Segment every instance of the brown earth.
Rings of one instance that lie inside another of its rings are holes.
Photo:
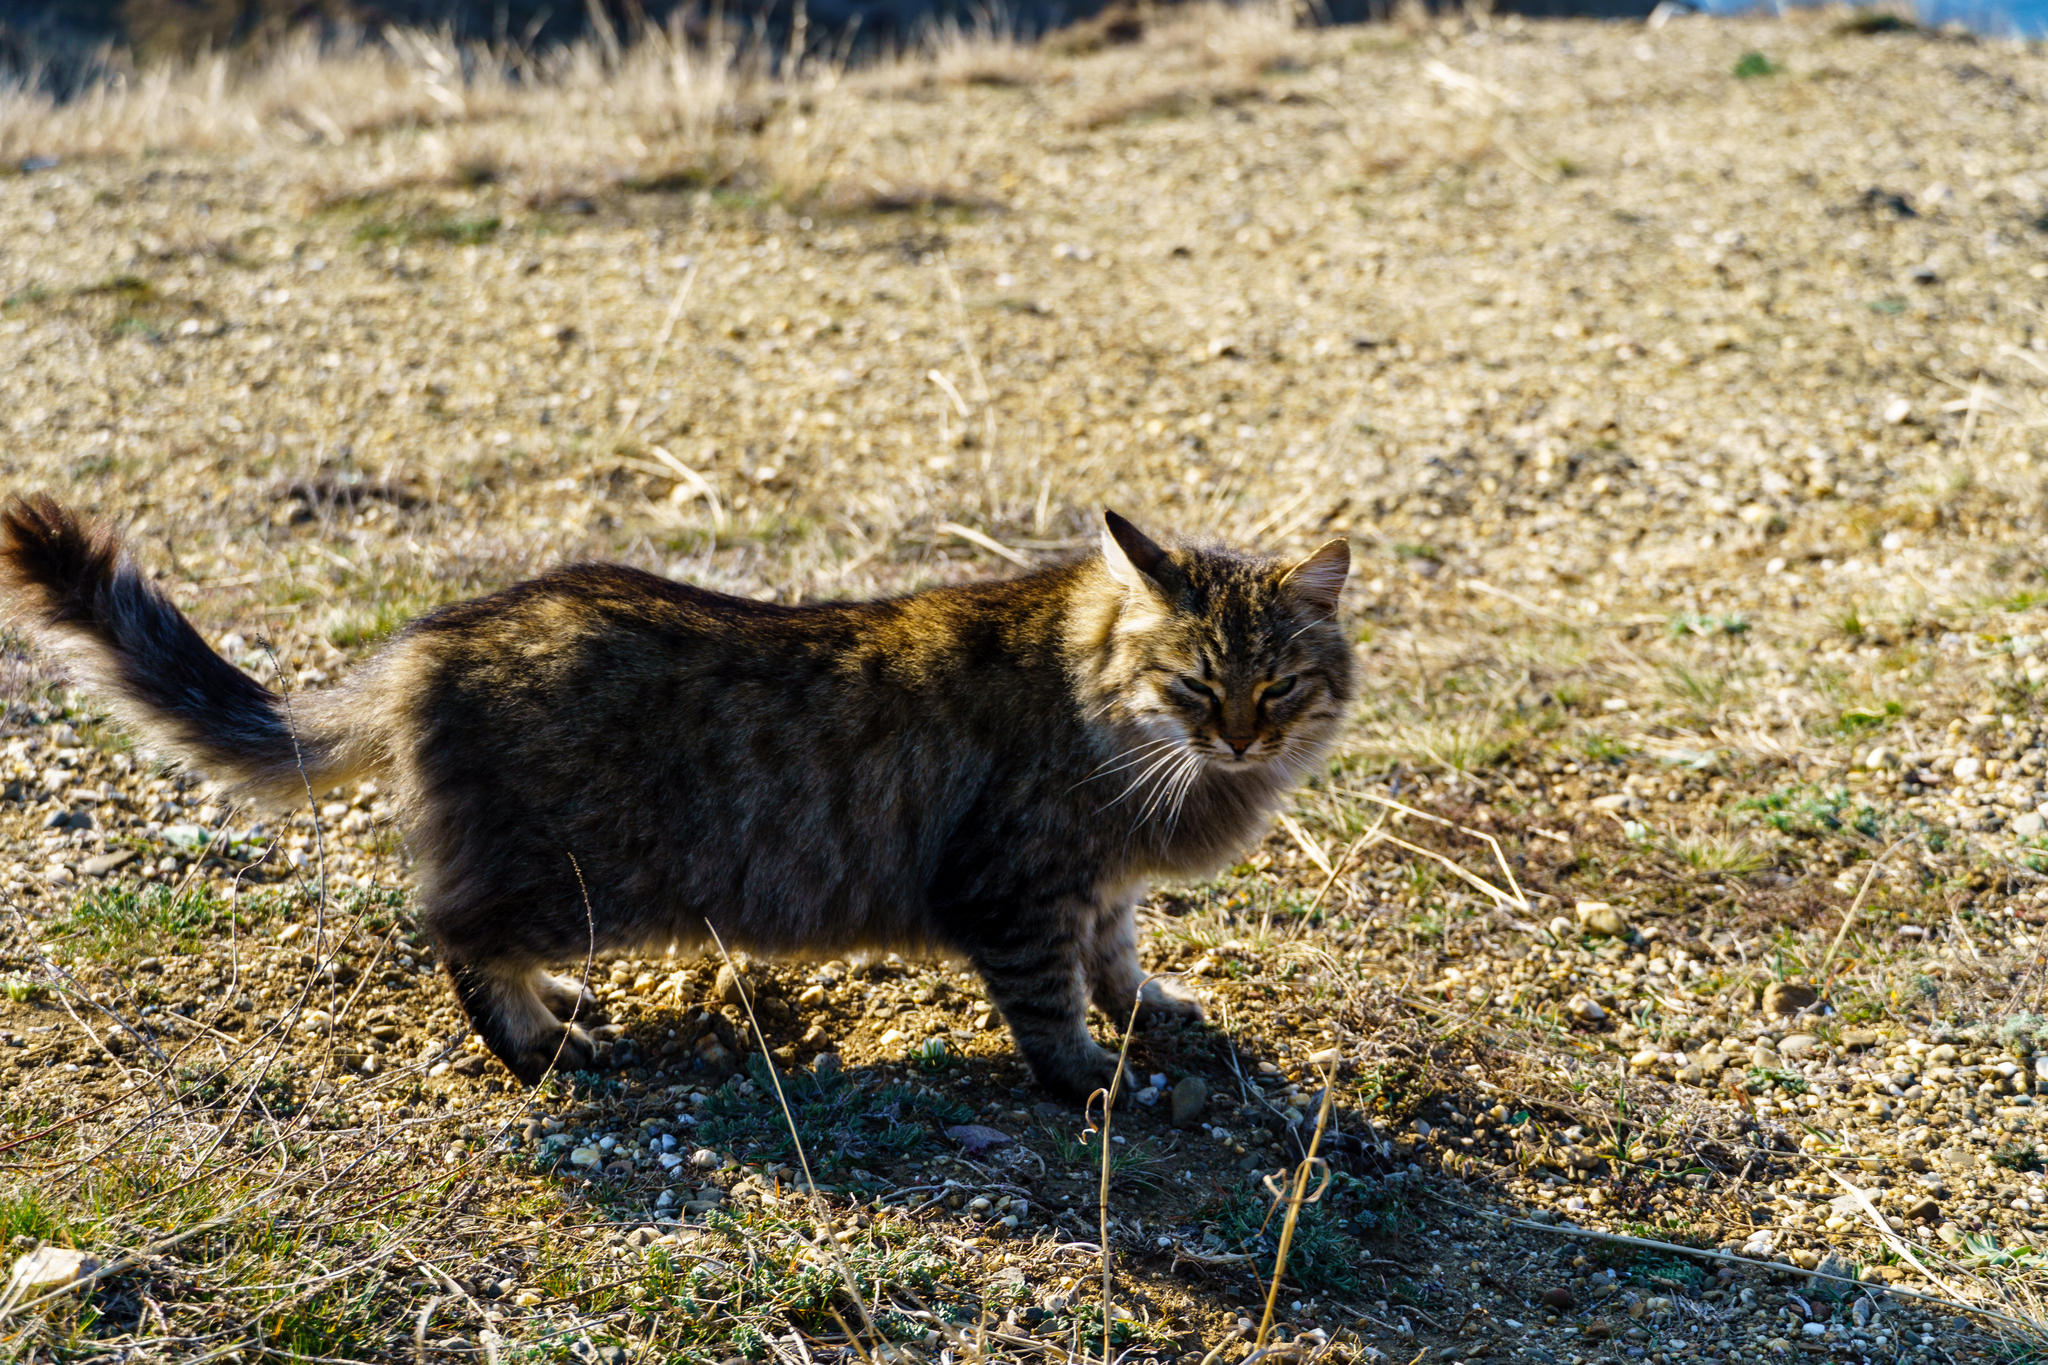
[[[230,656],[262,676],[318,688],[410,614],[571,556],[603,555],[778,601],[895,591],[1071,553],[1107,502],[1154,528],[1282,549],[1347,534],[1361,565],[1345,603],[1372,686],[1341,757],[1238,868],[1149,903],[1150,958],[1207,998],[1209,1024],[1133,1040],[1133,1071],[1209,1091],[1189,1128],[1142,1095],[1112,1121],[1110,1212],[1116,1339],[1146,1359],[1240,1359],[1235,1322],[1260,1319],[1279,1223],[1260,1179],[1301,1159],[1330,1067],[1329,1186],[1294,1232],[1275,1322],[1295,1355],[1458,1360],[1984,1359],[2027,1333],[2048,1213],[2036,1127],[2044,886],[2043,383],[2048,377],[2040,54],[1813,15],[1780,22],[1300,29],[1269,14],[1195,11],[1129,45],[1081,56],[965,40],[911,64],[690,87],[632,64],[526,90],[431,85],[432,62],[253,78],[211,102],[12,110],[0,141],[62,162],[0,183],[0,458],[16,488],[54,488],[127,526],[139,556]],[[891,1359],[1069,1355],[1099,1329],[1099,1142],[1031,1087],[967,977],[940,963],[753,965],[761,1023],[835,1237],[826,1247],[759,1052],[710,962],[595,963],[596,1005],[617,1029],[605,1069],[521,1092],[472,1044],[407,915],[405,852],[374,789],[329,793],[293,815],[227,810],[200,782],[143,765],[40,660],[9,640],[0,978],[0,1234],[82,1247],[116,1268],[88,1294],[0,1313],[26,1357],[165,1356],[850,1359],[847,1329]],[[1746,1256],[1745,1266],[1573,1235],[1573,1228]]]

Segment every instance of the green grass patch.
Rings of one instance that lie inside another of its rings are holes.
[[[1163,1175],[1160,1162],[1156,1155],[1134,1143],[1111,1143],[1110,1157],[1110,1183],[1112,1194],[1157,1190],[1162,1187]],[[1045,1131],[1061,1164],[1085,1168],[1091,1174],[1091,1187],[1099,1191],[1099,1176],[1102,1160],[1102,1132],[1094,1128],[1076,1136],[1049,1127]]]
[[[2032,1143],[2008,1144],[1995,1150],[1989,1158],[1992,1165],[2016,1172],[2031,1172],[2043,1170],[2044,1166],[2038,1147]]]
[[[75,895],[66,915],[53,926],[55,934],[95,958],[137,955],[171,946],[197,947],[202,938],[216,929],[226,929],[231,911],[226,899],[210,882],[196,881],[180,891],[159,883],[139,886],[129,883],[89,887]]]
[[[1844,709],[1828,727],[1836,734],[1846,738],[1855,738],[1886,726],[1905,713],[1903,705],[1896,701],[1887,701],[1878,706]]]
[[[1747,80],[1768,77],[1780,73],[1784,68],[1762,52],[1753,50],[1744,53],[1733,66],[1732,73],[1735,78]]]
[[[896,1085],[865,1091],[842,1072],[824,1076],[807,1073],[783,1075],[782,1086],[807,1153],[822,1171],[840,1170],[873,1156],[906,1153],[923,1144],[937,1142],[940,1128],[970,1121],[973,1108],[921,1087]],[[748,1064],[754,1082],[751,1091],[736,1078],[712,1093],[701,1117],[698,1139],[749,1161],[793,1158],[795,1151],[787,1123],[770,1084],[764,1058],[751,1053]]]
[[[1900,825],[1900,817],[1857,800],[1844,788],[1792,787],[1736,802],[1733,813],[1796,837],[1837,836],[1857,836],[1874,841]]]
[[[1695,870],[1733,876],[1745,876],[1763,869],[1769,861],[1767,854],[1750,839],[1741,835],[1694,834],[1667,838],[1663,845],[1666,852],[1680,863]]]
[[[642,1273],[630,1284],[579,1295],[585,1313],[612,1311],[634,1322],[627,1335],[645,1337],[658,1328],[670,1349],[733,1347],[742,1357],[768,1359],[766,1336],[786,1333],[792,1324],[815,1334],[837,1333],[837,1320],[858,1323],[860,1315],[846,1299],[846,1284],[833,1261],[813,1248],[814,1229],[807,1216],[788,1217],[770,1209],[710,1213],[706,1220],[710,1235],[694,1255],[672,1255],[663,1247],[649,1250]],[[887,1287],[972,1333],[973,1323],[987,1315],[999,1320],[1022,1294],[997,1290],[984,1300],[973,1284],[971,1264],[923,1229],[903,1222],[876,1220],[840,1248],[846,1268],[870,1303]],[[876,1326],[892,1340],[926,1344],[936,1335],[922,1320],[899,1312],[876,1315]],[[557,1273],[545,1287],[560,1293],[577,1292],[577,1266]]]
[[[1399,1182],[1357,1178],[1339,1173],[1318,1203],[1303,1205],[1291,1240],[1284,1280],[1314,1292],[1353,1294],[1363,1292],[1366,1282],[1356,1267],[1366,1257],[1359,1238],[1407,1235],[1422,1227],[1422,1220]],[[1202,1216],[1231,1251],[1253,1256],[1269,1273],[1285,1218],[1285,1206],[1260,1193],[1244,1191],[1204,1210]]]
[[[295,885],[244,889],[234,900],[210,882],[196,878],[182,889],[159,883],[118,882],[87,887],[76,893],[65,913],[51,925],[53,934],[92,958],[119,960],[168,950],[197,951],[208,936],[252,928],[309,909],[317,894],[311,887]],[[403,916],[404,895],[396,888],[350,888],[331,898],[335,910],[357,917],[374,932],[388,928]]]
[[[1580,738],[1578,748],[1583,757],[1598,762],[1620,762],[1637,752],[1634,747],[1609,735],[1591,731]]]
[[[368,605],[339,607],[326,614],[321,629],[328,639],[336,648],[347,649],[371,645],[380,642],[409,621],[431,609],[430,604],[407,597],[379,598]]]
[[[17,1237],[32,1238],[40,1242],[65,1241],[65,1221],[61,1213],[33,1184],[23,1182],[9,1187],[0,1187],[0,1247],[10,1246]]]

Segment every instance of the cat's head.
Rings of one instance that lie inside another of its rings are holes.
[[[1300,560],[1260,557],[1207,548],[1163,548],[1115,512],[1106,512],[1100,553],[1120,596],[1103,681],[1121,715],[1140,723],[1173,754],[1197,756],[1212,768],[1249,774],[1279,763],[1292,778],[1326,749],[1354,692],[1354,660],[1335,618],[1338,598],[1350,568],[1348,545],[1337,538]]]

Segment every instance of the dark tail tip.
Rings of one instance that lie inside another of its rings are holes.
[[[29,498],[13,497],[0,512],[0,591],[34,616],[43,627],[69,625],[95,631],[107,628],[103,610],[104,590],[113,580],[119,558],[119,541],[111,531],[85,522],[44,493]]]

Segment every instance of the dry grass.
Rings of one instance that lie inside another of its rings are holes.
[[[415,612],[578,555],[609,555],[726,590],[792,602],[975,578],[1081,547],[1106,502],[1161,528],[1284,549],[1348,535],[1360,566],[1346,603],[1370,684],[1343,758],[1245,863],[1151,905],[1156,956],[1212,997],[1216,1031],[1131,1045],[1143,1069],[1204,1075],[1242,1101],[1223,1138],[1115,1123],[1130,1147],[1029,1133],[1001,1044],[980,1033],[955,1073],[880,1044],[880,1025],[832,1013],[862,1087],[899,1074],[989,1097],[1044,1170],[953,1162],[840,1191],[822,1215],[742,1193],[729,1227],[699,1225],[650,1253],[620,1244],[652,1215],[650,1173],[571,1181],[523,1119],[624,1130],[683,1101],[601,1076],[525,1097],[430,1073],[462,1039],[451,1017],[375,1076],[360,1071],[362,1004],[317,971],[332,951],[372,984],[408,944],[402,911],[316,895],[230,929],[213,902],[95,900],[38,881],[87,836],[42,828],[50,802],[4,804],[13,921],[0,984],[7,1019],[56,1021],[91,1073],[11,1072],[0,1229],[129,1256],[104,1292],[9,1318],[9,1349],[56,1354],[126,1335],[159,1353],[394,1358],[626,1343],[656,1355],[846,1360],[870,1312],[902,1356],[1100,1354],[1100,1221],[1048,1216],[1082,1159],[1107,1207],[1121,1346],[1236,1356],[1288,1218],[1291,1335],[1337,1358],[1461,1346],[1421,1284],[1346,1273],[1386,1255],[1444,1259],[1452,1294],[1539,1322],[1440,1248],[1521,1257],[1460,1209],[1612,1201],[1571,1215],[1705,1243],[1779,1217],[1825,1162],[1896,1164],[1902,1132],[1847,1104],[1816,1118],[1776,1068],[1735,1063],[1732,1088],[1692,1085],[1669,1057],[1754,1041],[1766,984],[1824,977],[1831,1012],[1800,1020],[1848,1057],[1847,1030],[2031,1040],[2042,1008],[2040,853],[1851,766],[1870,747],[1958,752],[2043,720],[2042,474],[2037,137],[2009,89],[2040,85],[2040,54],[1902,32],[1840,33],[1834,17],[1544,28],[1508,20],[1312,31],[1285,9],[1206,7],[1109,26],[1063,51],[956,28],[902,59],[847,70],[827,53],[779,72],[739,44],[594,43],[518,67],[430,39],[159,70],[61,109],[18,94],[0,115],[0,155],[59,158],[0,195],[0,398],[10,475],[114,515],[210,636],[272,641],[289,674],[314,687]],[[144,934],[209,967],[180,991],[217,1008],[248,961],[343,1018],[332,1036],[179,1029],[162,1058],[87,1047],[175,998],[106,952]],[[1330,1046],[1343,1052],[1325,1157],[1357,1182],[1278,1217],[1241,1164],[1301,1165],[1281,1078]],[[1912,1244],[1985,1304],[2038,1292],[2037,1256],[2008,1244]],[[92,717],[5,640],[11,723],[30,739]],[[130,819],[181,793],[105,765],[107,837],[177,860]],[[326,847],[335,875],[398,889],[403,850],[362,821]],[[1020,1229],[944,1207],[945,1181],[1031,1191]],[[743,1113],[726,1114],[830,1156],[804,1096]],[[1882,1270],[1899,1262],[1873,1227],[1799,1232]],[[1641,937],[1589,939],[1572,919],[1581,899],[1620,906]],[[671,994],[626,1032],[655,1047],[680,1020]],[[389,1004],[410,1031],[441,999],[427,983]],[[308,969],[278,939],[287,922],[326,938]],[[1517,1286],[1586,1269],[1545,1258]],[[745,1187],[781,1198],[769,1157]],[[1784,70],[1738,81],[1751,49]]]

